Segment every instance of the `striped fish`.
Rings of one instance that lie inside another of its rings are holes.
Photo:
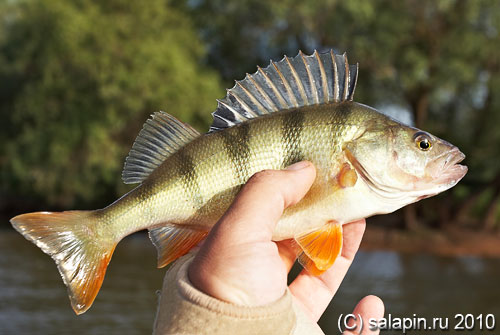
[[[319,275],[333,264],[342,247],[342,225],[375,214],[388,213],[408,204],[433,195],[452,187],[465,175],[467,168],[458,164],[465,156],[454,146],[430,134],[402,124],[369,107],[352,101],[357,79],[358,65],[349,65],[345,55],[336,55],[332,52],[321,54],[315,53],[309,56],[302,54],[275,62],[236,83],[218,103],[209,133],[202,135],[188,125],[163,112],[153,114],[139,134],[126,160],[122,176],[125,183],[139,183],[137,187],[104,209],[89,211],[39,212],[20,215],[10,220],[14,228],[53,258],[67,287],[72,306],[77,315],[85,312],[92,304],[100,288],[115,246],[122,238],[139,230],[148,229],[150,238],[158,251],[158,266],[163,267],[183,255],[204,238],[227,209],[242,186],[256,172],[266,169],[281,169],[301,160],[310,160],[317,168],[316,180],[302,201],[285,211],[273,234],[273,240],[294,239],[300,248],[298,258],[302,265],[313,274]]]

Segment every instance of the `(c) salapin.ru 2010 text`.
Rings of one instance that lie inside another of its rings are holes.
[[[442,317],[430,317],[432,318],[419,317],[415,314],[411,317],[396,317],[390,314],[383,318],[370,318],[367,320],[363,320],[360,314],[340,314],[338,321],[338,327],[340,331],[347,330],[352,332],[361,333],[362,328],[367,327],[371,330],[399,330],[404,333],[411,330],[474,330],[478,331],[485,330],[494,330],[496,325],[495,315],[491,314],[480,314],[478,315],[457,313],[454,318]]]

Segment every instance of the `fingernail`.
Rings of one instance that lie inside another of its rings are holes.
[[[302,161],[293,164],[287,167],[285,170],[290,170],[294,171],[303,169],[309,166],[310,164],[310,162],[306,161]]]

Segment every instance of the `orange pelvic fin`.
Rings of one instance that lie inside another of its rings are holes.
[[[333,265],[341,250],[343,237],[342,230],[342,225],[332,221],[331,221],[319,229],[301,236],[294,238],[303,251],[298,258],[303,267],[314,275],[319,275],[321,274]]]
[[[92,211],[67,211],[63,212],[38,212],[19,215],[10,220],[15,229],[53,258],[67,288],[71,304],[76,314],[82,314],[91,306],[102,284],[106,270],[116,245],[112,239],[106,239],[96,233],[96,224],[98,220]]]
[[[208,231],[196,229],[181,227],[171,224],[157,228],[149,229],[149,237],[156,248],[158,252],[158,267],[160,268],[165,266],[182,256],[186,254],[196,245],[208,235]]]

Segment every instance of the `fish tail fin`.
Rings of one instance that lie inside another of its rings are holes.
[[[63,212],[37,212],[19,215],[10,220],[15,229],[53,258],[67,288],[72,307],[76,314],[82,314],[91,306],[102,284],[106,270],[117,242],[111,237],[107,237],[98,232],[97,225],[99,220],[94,211],[67,211]]]

